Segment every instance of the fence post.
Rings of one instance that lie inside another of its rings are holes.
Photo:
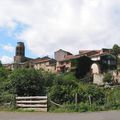
[[[76,92],[75,97],[75,103],[77,107],[78,100],[78,96]]]
[[[90,107],[92,103],[91,96],[91,95],[88,96]]]
[[[76,111],[78,111],[78,94],[76,92],[75,97],[75,101]]]

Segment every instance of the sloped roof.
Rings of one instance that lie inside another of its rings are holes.
[[[93,57],[97,57],[101,56],[99,57],[106,55],[113,55],[108,52],[104,52],[101,50],[80,50],[79,52],[81,53],[78,55],[69,55],[65,56],[64,60],[60,60],[62,61],[60,62],[74,59],[77,59],[84,56],[91,58]]]
[[[82,56],[79,55],[68,55],[66,56],[65,57],[65,58],[59,62],[66,61],[79,58]]]
[[[50,61],[52,59],[44,59],[38,58],[40,59],[35,59],[31,61],[34,63],[41,63]]]
[[[95,54],[99,54],[103,51],[101,50],[80,50],[79,53],[81,55],[85,55],[89,57],[90,56]]]
[[[54,53],[61,51],[67,53],[68,55],[72,55],[73,54],[69,52],[62,49],[60,49]]]
[[[34,63],[34,64],[47,62],[51,61],[55,61],[53,58],[45,57],[41,58],[37,58],[31,61]]]

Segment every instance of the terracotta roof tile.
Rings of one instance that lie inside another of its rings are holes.
[[[41,63],[50,61],[52,59],[44,59],[38,58],[40,59],[35,59],[31,61],[34,63]]]
[[[65,61],[75,59],[80,58],[80,55],[68,55],[66,56],[65,56],[64,60],[60,60],[62,61]]]

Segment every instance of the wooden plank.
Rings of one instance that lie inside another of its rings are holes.
[[[47,100],[41,100],[35,101],[29,100],[31,101],[27,101],[23,100],[25,101],[16,101],[16,103],[24,103],[29,104],[27,103],[33,104],[33,103],[46,104],[47,102]]]
[[[30,104],[16,104],[17,107],[26,108],[30,107],[31,108],[36,108],[34,107],[39,108],[37,107],[42,108],[46,108],[47,106],[47,104],[43,105],[37,104],[34,105]]]
[[[47,112],[47,108],[18,108],[26,111],[32,111],[43,112]]]
[[[47,99],[47,96],[30,96],[28,97],[16,97],[16,100],[20,100],[31,99]]]

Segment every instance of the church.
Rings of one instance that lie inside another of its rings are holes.
[[[47,71],[54,73],[56,70],[56,60],[47,56],[40,58],[35,58],[37,59],[30,58],[25,56],[25,46],[23,42],[18,42],[16,48],[14,59],[14,62],[11,64],[5,64],[4,67],[8,68],[6,69],[14,70],[20,68],[33,68],[39,70],[39,69]]]

